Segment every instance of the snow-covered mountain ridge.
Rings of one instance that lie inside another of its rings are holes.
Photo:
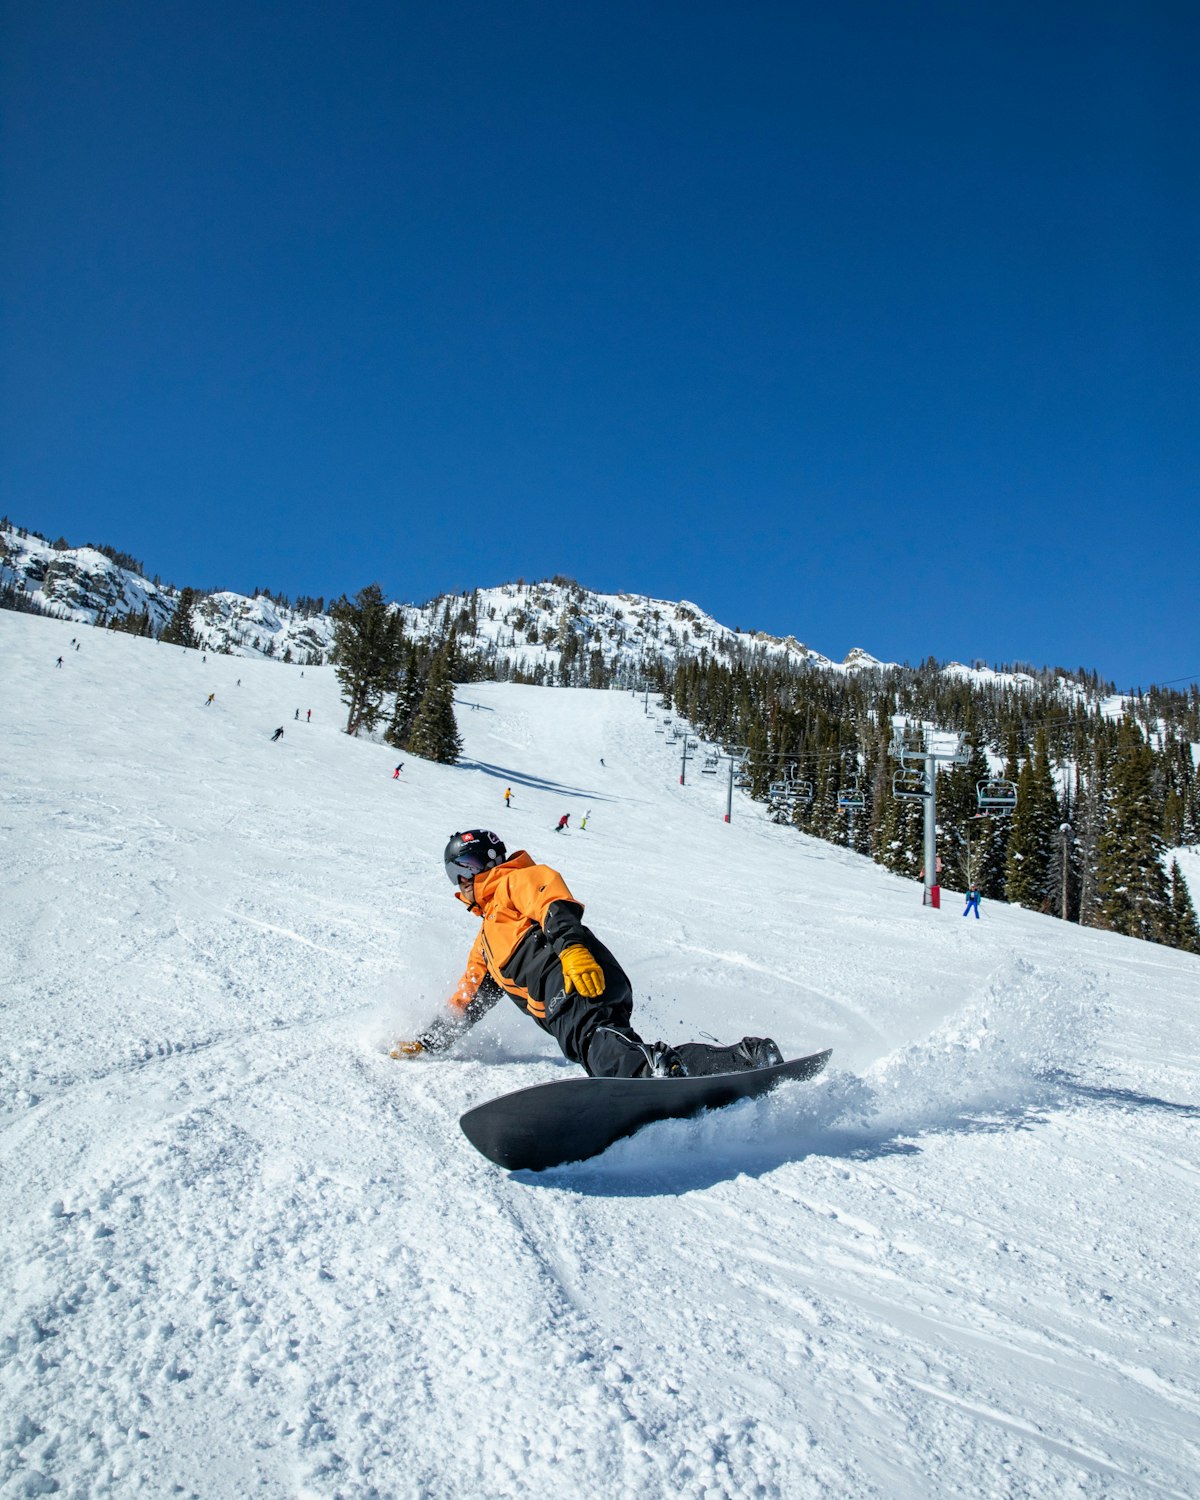
[[[643,594],[594,592],[569,579],[519,582],[438,597],[424,605],[399,604],[408,634],[417,639],[436,635],[454,624],[461,648],[505,669],[504,675],[530,676],[582,662],[577,681],[591,662],[620,681],[636,680],[651,660],[667,666],[705,653],[727,662],[781,661],[822,671],[851,673],[895,667],[857,646],[838,662],[791,635],[782,637],[723,625],[694,602],[657,599]],[[181,590],[148,578],[93,547],[68,547],[11,526],[0,529],[0,587],[44,612],[81,624],[101,625],[142,615],[155,636],[172,619]],[[218,653],[311,665],[327,662],[333,642],[332,620],[325,611],[295,609],[262,593],[251,598],[231,591],[202,592],[193,614],[193,628],[202,647]],[[1000,671],[951,663],[942,670],[982,686],[1033,687],[1036,678],[1023,671]],[[1058,681],[1065,696],[1083,696],[1083,685],[1064,677]]]
[[[457,625],[461,645],[492,660],[503,658],[522,672],[581,656],[586,660],[597,652],[606,667],[637,672],[652,658],[670,664],[705,653],[724,659],[784,658],[796,664],[837,671],[861,670],[885,665],[859,647],[839,663],[795,639],[726,627],[693,602],[664,600],[633,593],[599,594],[571,580],[559,578],[539,583],[511,583],[458,596],[443,596],[424,606],[401,605],[407,631],[417,637],[433,634],[450,622]]]
[[[158,635],[174,614],[181,591],[119,564],[96,547],[62,547],[12,527],[0,530],[0,587],[23,597],[39,610],[79,624],[102,625],[144,615],[150,634]],[[279,605],[263,593],[250,598],[227,590],[202,594],[193,613],[193,625],[200,644],[208,650],[237,656],[262,656],[314,665],[324,660],[332,645],[332,625],[326,613],[309,614]]]
[[[856,670],[883,665],[859,647],[838,664],[794,638],[729,629],[693,603],[667,601],[634,594],[596,594],[567,579],[546,582],[506,584],[461,595],[443,595],[423,605],[400,604],[407,632],[416,638],[434,634],[448,622],[458,623],[460,646],[492,659],[505,658],[513,670],[526,671],[561,661],[564,653],[600,650],[607,666],[638,665],[647,654],[672,661],[705,650],[722,656],[777,655],[818,667]],[[0,586],[9,585],[48,612],[79,623],[100,624],[146,611],[156,635],[174,612],[180,591],[121,566],[95,547],[63,547],[11,528],[0,531]],[[250,598],[226,590],[204,594],[193,618],[199,637],[207,649],[237,655],[319,662],[332,645],[332,625],[327,613],[303,614],[260,594]]]

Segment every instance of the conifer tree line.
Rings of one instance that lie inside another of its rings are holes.
[[[893,716],[961,732],[973,751],[968,764],[943,770],[938,779],[938,842],[944,884],[960,891],[975,883],[983,894],[1044,913],[1200,953],[1200,928],[1178,865],[1163,869],[1167,848],[1200,842],[1200,783],[1190,746],[1200,738],[1200,692],[1147,694],[1119,721],[1103,716],[1096,698],[1063,699],[1055,672],[1018,690],[1009,685],[987,687],[943,674],[937,664],[848,675],[773,667],[732,667],[703,658],[682,663],[655,684],[667,702],[705,739],[747,749],[744,780],[752,796],[767,801],[791,768],[799,783],[811,783],[812,800],[785,798],[777,815],[809,833],[869,855],[890,870],[916,878],[923,862],[923,804],[893,796]],[[976,788],[994,774],[997,761],[1017,788],[1017,803],[1009,816],[983,815]],[[857,790],[864,804],[851,818],[838,804],[838,792]]]

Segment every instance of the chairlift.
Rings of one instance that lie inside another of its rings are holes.
[[[794,779],[790,788],[791,795],[798,802],[811,803],[814,798],[814,786],[812,781],[807,779]]]
[[[715,754],[707,754],[701,768],[702,774],[711,775],[716,775],[719,768],[719,757]]]
[[[982,815],[1004,815],[1013,812],[1017,802],[1017,786],[1013,781],[1002,777],[991,777],[977,783],[977,802]]]
[[[865,799],[859,785],[859,778],[855,776],[850,786],[839,789],[837,796],[837,804],[840,811],[855,812],[865,808]]]
[[[893,796],[898,799],[916,799],[923,800],[928,797],[928,790],[924,771],[914,766],[900,768],[893,773],[892,784]]]

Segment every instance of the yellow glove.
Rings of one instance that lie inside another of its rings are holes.
[[[427,1051],[424,1045],[420,1040],[399,1041],[390,1052],[390,1056],[394,1059],[417,1056]]]
[[[590,952],[581,944],[575,944],[564,949],[560,956],[567,991],[574,989],[584,998],[597,999],[604,993],[605,979],[602,969]]]

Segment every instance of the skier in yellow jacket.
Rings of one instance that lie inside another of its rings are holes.
[[[783,1060],[777,1045],[768,1038],[748,1037],[729,1047],[687,1042],[677,1047],[645,1042],[632,1027],[632,989],[629,979],[611,952],[582,921],[583,908],[559,873],[520,850],[509,857],[496,833],[478,829],[455,834],[445,848],[444,863],[457,897],[481,922],[465,971],[446,1011],[419,1038],[397,1045],[394,1056],[412,1056],[449,1047],[505,994],[556,1040],[564,1055],[594,1076],[675,1076],[712,1074],[770,1065]]]

